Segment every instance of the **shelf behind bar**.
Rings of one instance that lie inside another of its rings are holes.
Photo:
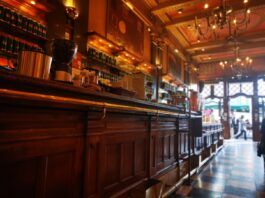
[[[48,39],[44,37],[40,36],[37,35],[22,29],[22,28],[17,27],[7,22],[0,19],[0,31],[13,36],[16,37],[23,39],[32,43],[37,43],[42,45],[45,44],[46,41],[48,41]]]
[[[18,54],[16,54],[9,52],[1,50],[0,51],[0,57],[3,56],[7,58],[11,58],[16,59],[18,58]]]

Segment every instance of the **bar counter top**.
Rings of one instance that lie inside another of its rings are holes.
[[[0,94],[1,98],[10,98],[14,97],[29,100],[40,100],[45,101],[45,100],[54,102],[65,103],[80,106],[101,107],[127,110],[131,110],[141,112],[145,112],[158,114],[187,115],[180,107],[161,104],[156,103],[128,97],[109,93],[105,92],[99,92],[91,90],[87,88],[77,87],[71,84],[49,80],[44,80],[20,75],[14,72],[10,72],[0,71]],[[8,100],[4,102],[11,102],[11,100]]]

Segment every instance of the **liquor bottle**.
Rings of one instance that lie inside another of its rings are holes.
[[[0,51],[2,51],[2,47],[3,43],[2,45],[4,37],[1,35],[0,36]]]
[[[24,50],[25,46],[25,43],[20,41],[19,44],[19,52]]]
[[[6,8],[4,10],[4,21],[8,22],[9,24],[11,21],[11,10]]]
[[[4,7],[0,5],[0,20],[3,20],[4,11]]]
[[[2,36],[0,44],[0,48],[2,51],[6,51],[7,47],[7,38],[3,36]]]
[[[24,31],[27,31],[28,29],[28,19],[26,17],[22,16],[21,17],[22,25],[21,26]]]
[[[38,35],[38,23],[35,21],[33,21],[32,25],[33,23],[33,31],[32,29],[33,34],[34,34]]]
[[[27,31],[33,33],[33,21],[28,19],[26,20],[28,20],[28,24]]]
[[[13,51],[11,51],[15,54],[17,54],[19,50],[19,42],[18,41],[14,39],[13,42]]]
[[[19,13],[17,16],[17,26],[18,28],[22,28],[22,17]]]
[[[47,37],[47,27],[45,26],[43,26],[43,37],[47,38],[45,37]]]
[[[106,57],[105,62],[108,66],[109,64],[109,58],[111,57],[107,56]]]
[[[41,24],[37,22],[36,23],[36,35],[38,36],[42,36],[41,28]]]
[[[11,24],[15,25],[16,27],[17,25],[17,20],[18,16],[17,18],[17,13],[13,11],[11,11]]]
[[[13,51],[13,39],[9,37],[7,39],[7,44],[6,51],[12,53]]]
[[[98,54],[98,61],[102,62],[103,58],[102,59],[103,53],[101,52],[99,53]]]

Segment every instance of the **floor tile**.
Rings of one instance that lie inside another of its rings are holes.
[[[230,140],[225,142],[225,147],[219,152],[216,155],[203,169],[199,174],[192,177],[193,181],[191,187],[184,187],[180,190],[172,194],[170,198],[182,197],[207,198],[216,198],[220,197],[225,198],[261,198],[265,198],[265,179],[263,159],[256,156],[256,144],[249,140],[245,142],[242,138],[237,140]]]

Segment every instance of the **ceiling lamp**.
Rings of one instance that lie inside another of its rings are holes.
[[[208,9],[209,8],[209,4],[207,3],[204,4],[204,9]]]
[[[183,13],[183,9],[182,8],[177,10],[178,14],[182,14]]]
[[[36,1],[32,0],[29,2],[33,5],[36,5]]]
[[[235,58],[233,60],[225,61],[220,61],[219,65],[221,66],[223,70],[229,71],[233,71],[232,72],[236,77],[240,78],[246,75],[250,72],[253,61],[254,60],[249,57],[241,58],[239,54],[239,51],[240,49],[236,41],[235,42],[235,46],[234,50],[235,54]]]
[[[229,33],[228,37],[233,37],[234,39],[237,35],[239,31],[247,28],[249,23],[250,23],[250,16],[251,12],[249,8],[248,7],[248,0],[242,0],[242,4],[244,5],[244,10],[236,13],[231,6],[228,5],[227,0],[221,0],[220,5],[212,10],[208,14],[206,18],[206,25],[202,25],[199,21],[196,15],[195,17],[195,21],[194,23],[195,29],[197,33],[198,39],[202,38],[206,39],[206,36],[214,36],[215,40],[217,37],[217,30],[221,30],[227,27],[229,31]],[[210,5],[206,3],[204,6],[204,9],[208,9]]]

